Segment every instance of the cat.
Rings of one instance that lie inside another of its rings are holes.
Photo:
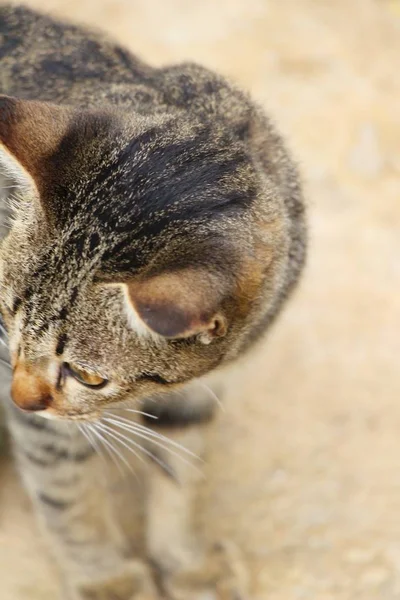
[[[11,220],[0,246],[0,307],[8,342],[12,369],[11,400],[4,401],[20,472],[40,518],[45,525],[64,576],[64,593],[73,600],[183,598],[196,599],[202,579],[211,596],[226,600],[247,599],[247,582],[232,566],[237,559],[233,547],[218,543],[202,561],[190,563],[190,502],[197,475],[174,451],[183,439],[188,453],[203,453],[203,430],[215,414],[215,401],[197,381],[219,382],[268,329],[298,281],[305,260],[306,238],[305,208],[296,168],[270,121],[246,94],[214,72],[191,62],[154,69],[104,36],[27,9],[6,4],[0,6],[0,167],[11,188]],[[146,503],[148,561],[129,558],[108,501],[95,476],[94,459],[101,435],[106,449],[142,442],[149,488]],[[116,406],[131,406],[122,417],[111,411]]]

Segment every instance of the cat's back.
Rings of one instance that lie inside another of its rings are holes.
[[[252,108],[244,94],[215,73],[197,64],[181,64],[160,68],[153,68],[103,34],[87,28],[67,23],[25,7],[0,4],[0,93],[26,99],[32,99],[72,105],[87,108],[107,106],[133,109],[143,113],[189,111],[193,117],[216,120],[218,125],[225,125],[242,135]]]
[[[0,6],[0,93],[28,99],[36,99],[68,104],[73,104],[75,98],[82,99],[79,103],[91,105],[101,103],[102,90],[114,86],[125,86],[142,84],[151,71],[151,68],[105,36],[80,27],[62,22],[24,7],[5,4]]]

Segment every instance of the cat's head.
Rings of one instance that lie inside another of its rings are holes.
[[[259,305],[268,262],[273,262],[275,247],[282,243],[282,230],[273,220],[269,239],[264,225],[264,247],[254,234],[257,211],[252,209],[260,193],[258,175],[243,146],[215,127],[165,115],[154,119],[104,111],[82,111],[43,103],[18,100],[2,96],[0,100],[0,166],[17,185],[10,231],[0,246],[0,308],[8,330],[13,370],[12,396],[17,405],[28,410],[43,410],[58,417],[81,418],[96,416],[110,403],[128,399],[139,400],[205,374],[236,354],[243,331],[250,326],[251,314]]]

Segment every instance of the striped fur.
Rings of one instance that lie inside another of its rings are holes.
[[[305,226],[304,207],[297,172],[278,133],[250,98],[222,77],[194,63],[154,69],[104,36],[19,7],[1,4],[0,9],[0,123],[0,167],[15,183],[12,226],[0,246],[0,304],[14,365],[21,360],[53,389],[49,415],[72,419],[98,419],[109,405],[128,400],[159,418],[158,428],[168,428],[176,444],[183,441],[195,452],[202,452],[201,431],[214,413],[208,394],[197,392],[193,381],[232,363],[251,347],[275,318],[298,280],[305,258]],[[141,593],[155,599],[157,593],[147,567],[127,558],[107,503],[97,487],[93,448],[75,427],[71,438],[65,423],[22,413],[7,400],[6,405],[22,475],[40,514],[52,533],[54,547],[67,578],[69,598],[79,600],[111,597],[132,600]],[[178,460],[159,447],[149,461],[148,550],[160,573],[164,591],[173,589],[167,583],[186,544],[191,492],[195,477]],[[78,364],[104,377],[108,384],[95,391],[64,375],[62,363]],[[232,600],[241,596],[232,586]]]

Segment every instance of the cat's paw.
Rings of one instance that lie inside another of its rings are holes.
[[[159,596],[152,578],[151,570],[142,562],[133,560],[127,563],[121,571],[109,577],[99,578],[94,581],[77,584],[71,597],[75,600],[159,600]]]
[[[181,570],[170,574],[164,581],[164,586],[169,600],[249,600],[249,579],[247,569],[238,549],[232,544],[224,542],[215,545],[200,563],[189,569]]]

